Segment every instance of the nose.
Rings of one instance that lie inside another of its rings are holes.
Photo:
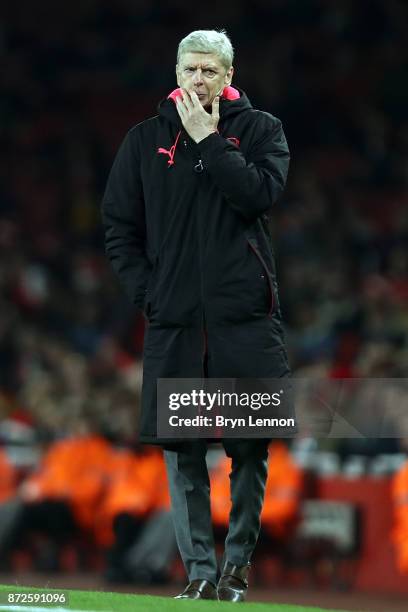
[[[194,72],[193,76],[193,80],[192,78],[194,84],[200,84],[202,81],[202,73],[201,68],[199,68]]]

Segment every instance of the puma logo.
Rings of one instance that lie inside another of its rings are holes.
[[[173,146],[168,150],[162,147],[159,147],[157,151],[158,154],[163,153],[161,154],[165,154],[169,156],[169,158],[167,162],[169,166],[170,166],[174,164],[174,161],[175,145],[171,145]]]
[[[167,161],[168,167],[170,167],[175,164],[174,160],[174,157],[178,141],[180,137],[181,131],[179,131],[177,135],[174,144],[169,148],[171,149],[166,149],[163,147],[158,147],[157,152],[157,154],[164,154],[168,156],[169,158]]]

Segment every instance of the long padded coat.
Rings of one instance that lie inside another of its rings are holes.
[[[134,304],[143,310],[148,321],[144,347],[144,371],[140,436],[141,442],[165,444],[172,442],[157,438],[156,378],[244,377],[276,378],[289,376],[289,371],[283,338],[271,238],[268,228],[268,215],[284,188],[289,164],[289,152],[280,120],[268,113],[254,109],[243,91],[227,86],[221,96],[219,130],[196,144],[184,130],[174,100],[181,90],[175,90],[159,106],[159,114],[131,128],[119,149],[109,176],[102,206],[106,251],[124,289]]]

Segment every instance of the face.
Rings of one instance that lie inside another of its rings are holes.
[[[217,54],[207,53],[188,52],[182,55],[179,62],[176,67],[177,82],[180,87],[189,90],[194,90],[197,94],[202,106],[206,107],[211,105],[215,97],[221,93],[225,87],[231,84],[233,72],[233,67],[226,69]]]

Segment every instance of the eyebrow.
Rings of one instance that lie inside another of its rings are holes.
[[[202,70],[206,70],[210,69],[211,70],[216,71],[219,69],[213,65],[203,65],[205,66],[201,66]],[[196,68],[199,66],[192,63],[188,63],[183,67],[186,68]]]

